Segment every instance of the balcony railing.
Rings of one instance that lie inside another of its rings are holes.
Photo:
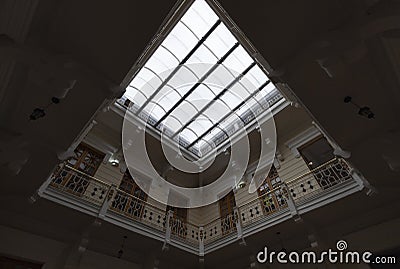
[[[94,205],[100,205],[104,202],[106,198],[109,193],[111,185],[86,174],[67,165],[62,165],[57,168],[55,172],[52,176],[50,183],[50,187],[54,188],[77,197],[90,203]]]
[[[200,255],[261,230],[300,214],[297,209],[301,207],[303,211],[301,213],[307,212],[307,205],[312,203],[322,205],[327,201],[326,197],[330,197],[329,201],[333,201],[355,192],[362,188],[348,163],[342,159],[334,159],[296,178],[281,184],[274,189],[236,208],[231,214],[215,219],[204,225],[195,224],[181,219],[170,214],[164,209],[147,202],[71,167],[66,164],[60,166],[49,179],[42,196],[68,205],[87,204],[90,212],[116,224],[138,231],[171,244]],[[310,207],[309,211],[316,206]]]

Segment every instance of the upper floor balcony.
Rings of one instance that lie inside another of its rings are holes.
[[[233,206],[229,212],[221,209],[218,217],[204,223],[201,216],[196,221],[190,220],[172,208],[146,199],[146,195],[138,189],[128,190],[126,186],[112,184],[99,179],[73,167],[71,163],[65,162],[60,164],[40,189],[39,194],[43,197],[70,207],[125,228],[159,240],[164,243],[164,248],[170,245],[177,247],[197,255],[202,256],[224,246],[246,238],[262,230],[290,219],[299,220],[304,213],[347,196],[362,189],[363,184],[360,176],[345,159],[335,158],[297,177],[284,181],[280,179],[276,168],[271,169],[268,179],[259,189],[256,197],[238,205],[229,202],[225,203]],[[240,190],[236,190],[232,197],[237,200],[237,195]],[[206,205],[202,210],[205,215],[208,209]],[[230,199],[228,195],[221,200]],[[189,213],[197,209],[188,209]]]

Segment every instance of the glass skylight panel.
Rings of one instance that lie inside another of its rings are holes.
[[[186,25],[179,21],[178,23],[168,36],[166,38],[162,44],[164,46],[170,51],[181,61],[189,52],[195,45],[198,41],[197,36],[193,32],[188,29]]]
[[[218,90],[213,92],[217,92],[216,95],[220,92],[221,92],[223,88],[229,85],[238,75],[238,73],[233,71],[234,70],[230,70],[223,65],[219,65],[212,74],[205,79],[204,83],[208,84],[209,85],[216,85],[220,86]]]
[[[269,80],[268,79],[268,78],[265,74],[260,68],[260,67],[256,65],[257,66],[252,67],[243,77],[240,82],[245,88],[252,92],[257,89],[264,83]]]
[[[188,60],[187,63],[190,64],[196,63],[207,64],[215,64],[218,60],[216,55],[207,47],[203,45],[202,44]]]
[[[156,103],[150,102],[148,105],[148,109],[146,109],[146,113],[147,112],[151,115],[154,120],[157,120],[163,116],[166,112],[160,105]]]
[[[219,139],[220,139],[225,136],[225,134],[222,130],[218,128],[215,128],[207,134],[203,139],[205,141],[210,141],[212,142],[214,147],[219,145],[220,143]],[[200,144],[200,142],[197,143]]]
[[[203,112],[203,116],[204,115],[207,117],[214,123],[218,122],[226,113],[229,113],[229,109],[223,103],[219,102],[213,102],[215,103],[211,104],[209,108]]]
[[[150,86],[155,89],[157,88],[159,84],[158,85],[159,80],[156,78],[155,77],[154,73],[153,73],[147,68],[142,68],[130,84],[130,86],[134,87],[140,90],[146,85]]]
[[[173,89],[169,89],[168,87],[164,87],[158,94],[157,93],[154,99],[157,100],[157,104],[159,104],[165,111],[169,111],[175,103],[177,99],[178,100],[182,98],[182,96],[177,91]]]
[[[135,88],[131,87],[127,87],[126,91],[124,95],[127,99],[131,100],[135,100],[135,105],[141,106],[147,99],[147,98],[145,95]]]
[[[222,65],[237,73],[242,73],[247,67],[251,65],[254,61],[241,45],[239,45],[233,52],[232,54],[228,56],[226,60],[222,63]]]
[[[224,121],[220,123],[221,128],[228,132],[229,134],[232,133],[236,132],[238,130],[243,127],[243,123],[240,119],[238,115],[235,113],[230,116]]]
[[[197,36],[199,38],[203,37],[206,33],[218,19],[218,17],[212,10],[208,4],[204,1],[195,1],[182,18],[181,21],[185,23]]]
[[[201,134],[205,132],[210,128],[212,127],[213,123],[207,118],[203,116],[199,116],[198,120],[192,122],[188,127],[189,128],[196,132],[197,134]]]
[[[148,61],[146,65],[148,68],[163,77],[164,80],[163,73],[164,75],[166,70],[167,71],[175,67],[179,64],[179,60],[169,51],[164,47],[160,46],[155,52],[151,58]]]
[[[272,105],[282,97],[270,81],[265,73],[211,8],[204,0],[195,0],[179,21],[156,49],[132,80],[121,100],[126,104],[125,98],[130,99],[129,108],[140,118],[144,120],[158,131],[162,132],[199,157],[203,156],[228,139],[228,136],[238,131],[263,111],[268,104]]]
[[[228,106],[230,110],[232,110],[242,102],[240,101],[243,101],[241,97],[238,96],[233,93],[228,91],[221,97],[221,100]]]
[[[199,111],[206,105],[205,100],[212,100],[215,96],[215,94],[210,89],[210,88],[202,84],[196,88],[187,98],[186,100],[192,104],[197,108],[197,111]]]
[[[228,29],[224,24],[220,24],[207,39],[204,43],[217,57],[219,60],[223,56],[238,42]]]
[[[190,89],[189,85],[190,86],[194,85],[198,80],[199,76],[190,69],[185,67],[181,67],[183,68],[179,68],[179,69],[172,78],[168,81],[168,85],[175,89],[183,95]]]
[[[198,111],[193,105],[186,101],[184,101],[183,104],[186,104],[179,107],[170,114],[178,119],[179,119],[182,124],[186,124],[197,112]],[[163,121],[163,125],[166,122],[168,122],[168,119],[165,120],[167,121]],[[179,129],[175,129],[177,130],[172,130],[175,132]]]
[[[190,143],[193,141],[197,139],[197,137],[196,133],[191,130],[187,128],[186,129],[182,131],[181,135]]]
[[[230,93],[235,95],[235,96],[247,98],[249,96],[254,92],[254,88],[253,91],[250,91],[250,89],[247,89],[239,82],[235,84],[231,87],[229,91]]]

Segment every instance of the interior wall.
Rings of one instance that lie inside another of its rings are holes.
[[[306,173],[310,171],[310,170],[302,157],[296,157],[290,149],[285,145],[286,139],[279,139],[278,142],[277,148],[281,155],[282,161],[279,161],[279,166],[276,167],[281,180],[286,182]],[[257,198],[258,194],[257,192],[249,193],[248,190],[248,184],[244,187],[239,189],[235,192],[235,197],[237,206],[241,206]],[[299,133],[297,133],[293,136],[295,136]]]
[[[277,168],[277,169],[279,176],[282,180],[286,182],[295,178],[301,175],[310,171],[306,163],[302,157],[296,157],[292,152],[287,146],[283,144],[279,144],[278,149],[282,155],[283,161],[279,161],[281,167]]]
[[[201,212],[202,220],[200,223],[201,225],[205,225],[216,219],[220,217],[220,213],[219,206],[218,202],[217,202],[201,208]]]
[[[310,170],[302,157],[296,157],[294,153],[285,145],[286,141],[297,135],[306,129],[312,126],[311,121],[310,121],[309,125],[304,126],[304,129],[297,129],[297,132],[293,133],[289,136],[282,134],[278,134],[278,139],[279,137],[277,148],[281,155],[283,160],[279,161],[279,165],[277,168],[278,173],[281,180],[286,182],[291,180],[310,171]],[[203,207],[198,210],[189,209],[189,213],[190,221],[202,225],[206,224],[220,217],[219,206],[218,202],[213,204]],[[235,190],[235,197],[236,205],[239,207],[257,198],[258,194],[257,192],[249,193],[247,184],[245,187]]]
[[[103,181],[114,185],[118,187],[120,185],[123,175],[123,173],[121,172],[119,167],[112,166],[109,162],[104,163],[104,162],[100,164],[100,165],[94,176],[94,177]]]
[[[203,221],[202,208],[193,208],[188,210],[188,214],[187,218],[188,222],[195,224],[202,223]]]

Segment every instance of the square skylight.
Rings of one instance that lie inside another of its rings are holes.
[[[196,0],[190,7],[143,66],[132,79],[119,103],[124,104],[129,100],[129,108],[138,117],[143,119],[159,133],[163,133],[172,140],[179,142],[180,146],[199,157],[204,157],[219,145],[227,141],[228,137],[242,129],[246,129],[249,123],[269,107],[280,101],[283,97],[270,81],[267,75],[235,37],[208,4],[203,0]]]

